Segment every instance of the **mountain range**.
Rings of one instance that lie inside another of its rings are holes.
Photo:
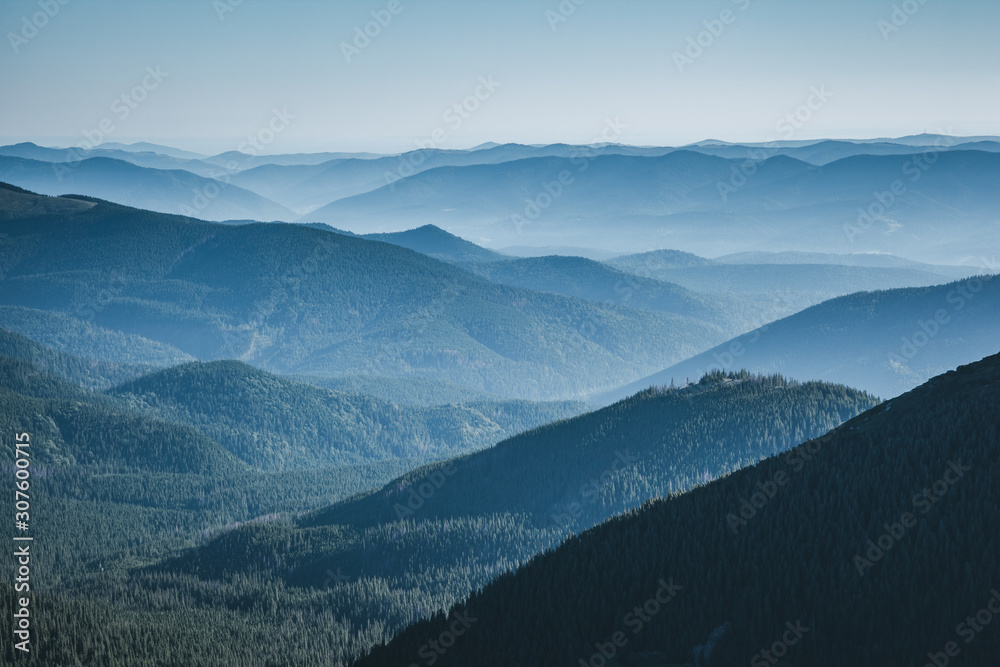
[[[433,168],[367,193],[341,199],[309,214],[307,219],[362,231],[392,231],[416,224],[437,224],[472,240],[489,239],[491,243],[520,244],[528,237],[538,246],[587,237],[590,245],[618,248],[650,243],[716,253],[773,249],[776,244],[789,250],[824,252],[890,251],[938,263],[955,262],[988,246],[995,237],[996,182],[1000,168],[1000,154],[980,151],[929,151],[907,155],[857,155],[818,167],[781,155],[747,166],[735,161],[685,150],[654,157],[603,155],[585,159],[546,157],[487,165]]]
[[[709,667],[728,665],[952,664],[991,665],[1000,648],[983,615],[1000,604],[996,558],[1000,285],[996,262],[999,138],[922,135],[892,139],[742,143],[708,140],[685,147],[486,143],[464,151],[427,148],[396,154],[332,152],[204,155],[147,142],[103,144],[88,150],[18,144],[0,150],[0,195],[0,429],[16,436],[0,440],[20,494],[0,494],[0,506],[30,541],[32,658],[34,664],[142,665],[541,665]],[[0,604],[23,609],[17,560],[0,558]],[[17,631],[0,635],[4,664],[17,661]]]
[[[234,220],[322,222],[357,233],[393,232],[429,223],[487,246],[552,245],[600,246],[630,253],[667,245],[707,254],[770,250],[776,246],[800,252],[894,252],[933,263],[964,264],[995,239],[995,192],[1000,144],[996,138],[925,136],[880,141],[825,141],[730,144],[709,141],[682,147],[633,147],[616,144],[527,146],[518,144],[487,145],[470,150],[421,149],[397,155],[338,153],[255,155],[230,152],[211,157],[183,157],[172,151],[126,150],[113,144],[88,150],[47,148],[28,143],[0,147],[0,179],[48,194],[75,193],[170,213],[183,213],[210,220]],[[50,162],[63,178],[52,178],[47,169],[12,158]],[[99,157],[133,165],[134,169],[105,162],[82,166]]]
[[[203,361],[235,357],[269,370],[296,374],[413,376],[442,380],[495,394],[525,398],[567,398],[637,378],[690,356],[707,344],[725,341],[726,333],[716,325],[681,312],[652,312],[494,284],[452,265],[397,246],[298,225],[256,224],[229,227],[96,201],[93,206],[69,216],[25,216],[5,223],[6,242],[1,249],[8,269],[0,283],[0,304],[75,314],[99,326],[155,340]]]
[[[429,609],[463,597],[496,576],[560,542],[568,532],[579,530],[658,495],[685,489],[823,432],[876,403],[873,397],[846,388],[822,384],[801,385],[783,379],[717,375],[698,386],[667,392],[646,392],[608,408],[526,432],[481,452],[419,468],[374,491],[304,515],[293,521],[272,521],[244,526],[224,533],[163,566],[167,572],[192,576],[206,582],[278,575],[288,585],[319,592],[330,586],[331,573],[339,573],[335,614],[356,623],[381,608],[380,623],[387,632],[424,617]]]

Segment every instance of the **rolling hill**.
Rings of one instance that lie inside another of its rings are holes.
[[[371,159],[349,154],[317,164],[302,161],[290,166],[275,162],[244,171],[234,176],[234,182],[296,210],[302,210],[311,219],[311,211],[339,199],[361,194],[394,184],[398,180],[438,167],[465,167],[473,165],[495,164],[536,157],[558,157],[585,160],[590,156],[619,154],[660,155],[674,150],[667,148],[646,149],[612,144],[592,147],[563,144],[532,146],[517,144],[501,144],[471,150],[420,149],[393,156],[377,156]]]
[[[789,313],[789,305],[775,302],[769,285],[759,290],[764,299],[730,298],[718,290],[706,289],[714,294],[697,294],[680,286],[649,277],[653,273],[644,269],[654,261],[660,266],[681,263],[681,256],[698,265],[713,262],[675,251],[663,251],[623,257],[613,262],[603,263],[578,256],[554,255],[514,258],[486,249],[431,225],[426,226],[402,232],[364,235],[364,238],[392,243],[455,264],[495,283],[587,300],[595,303],[617,305],[647,311],[671,313],[710,322],[729,332],[743,332]],[[899,280],[886,276],[872,277],[874,284],[896,287]],[[921,276],[926,282],[933,282],[935,278]],[[613,268],[610,264],[625,267],[624,271]],[[823,297],[836,295],[824,290]]]
[[[0,147],[0,155],[57,163],[73,163],[90,158],[108,158],[130,163],[137,166],[166,170],[181,169],[208,178],[221,176],[224,172],[217,166],[205,162],[198,157],[183,157],[186,151],[175,151],[149,144],[150,150],[141,150],[121,147],[117,144],[109,143],[89,149],[77,148],[53,148],[40,146],[30,142],[16,144]],[[143,144],[134,144],[136,148]]]
[[[993,141],[968,142],[958,137],[941,137],[937,140],[929,139],[927,144],[908,144],[889,141],[858,142],[852,141],[828,140],[811,142],[806,145],[781,145],[781,141],[767,145],[721,144],[712,143],[689,147],[689,149],[725,158],[758,161],[778,155],[788,156],[814,165],[821,166],[844,158],[862,155],[903,155],[914,154],[915,148],[928,147],[944,150],[984,150],[994,152],[1000,150],[1000,143]]]
[[[151,152],[181,159],[202,159],[207,156],[198,153],[160,144],[145,142],[121,143],[123,142],[104,142],[94,147],[96,149],[120,150],[127,152]]]
[[[120,385],[109,392],[136,411],[197,428],[247,464],[265,470],[285,470],[345,466],[395,459],[424,460],[442,458],[484,448],[518,432],[583,412],[582,403],[533,404],[526,402],[490,402],[422,408],[401,406],[362,395],[337,392],[280,378],[234,360],[205,363],[196,362],[152,373]]]
[[[745,253],[709,260],[676,251],[665,250],[617,257],[605,263],[636,276],[674,283],[707,297],[748,299],[747,306],[769,313],[777,313],[771,319],[789,315],[827,300],[856,292],[909,287],[932,286],[977,273],[976,268],[942,266],[911,262],[900,258],[865,260],[870,255],[846,256],[817,253]]]
[[[772,299],[760,300],[736,299],[719,292],[713,294],[697,293],[678,285],[653,278],[626,273],[605,264],[581,257],[545,256],[461,264],[465,268],[496,283],[579,298],[598,303],[614,304],[647,311],[671,313],[713,323],[725,331],[743,332],[786,314],[787,310]]]
[[[51,348],[108,364],[135,365],[149,368],[170,366],[195,360],[192,356],[169,345],[133,334],[127,334],[98,326],[88,319],[101,303],[92,304],[82,303],[80,308],[68,314],[13,306],[0,306],[0,327],[25,336]]]
[[[976,268],[968,266],[954,266],[930,264],[883,253],[857,253],[841,255],[829,253],[786,252],[755,252],[737,253],[715,258],[712,262],[720,264],[819,264],[882,268],[904,268],[939,274],[954,279],[967,277],[976,274]]]
[[[609,407],[521,434],[482,452],[418,469],[366,496],[319,511],[303,520],[304,526],[389,523],[405,518],[432,520],[507,513],[526,517],[530,525],[575,531],[637,506],[652,498],[682,491],[784,450],[827,431],[879,402],[874,397],[846,387],[821,383],[800,384],[777,376],[768,377],[717,373],[689,387],[645,391]],[[441,470],[447,470],[448,480],[414,508],[410,505],[412,490]]]
[[[859,291],[935,285],[950,281],[950,277],[941,272],[921,269],[854,266],[842,264],[789,264],[777,263],[755,264],[720,264],[680,269],[648,267],[640,273],[677,284],[694,291],[717,294],[751,294],[794,297],[799,296],[809,302],[802,305],[811,305],[827,299]],[[960,270],[963,277],[976,272],[974,268]]]
[[[28,363],[39,372],[49,374],[75,387],[96,390],[102,390],[135,378],[151,370],[150,366],[134,364],[126,364],[86,359],[64,351],[51,348],[28,337],[0,327],[0,355],[11,360]]]
[[[31,455],[35,464],[118,468],[173,473],[225,474],[241,472],[243,464],[221,447],[194,429],[154,419],[123,410],[110,401],[105,401],[40,369],[34,362],[3,356],[0,361],[0,423],[10,432],[30,432],[34,440]],[[34,359],[43,364],[68,370],[57,355]],[[14,459],[12,439],[2,445],[10,459]],[[26,347],[22,340],[15,352],[22,355]],[[4,347],[10,347],[11,338],[7,335]]]
[[[697,209],[708,191],[715,198],[715,182],[729,179],[733,164],[727,160],[689,151],[674,151],[658,157],[601,155],[591,158],[537,157],[492,164],[476,164],[464,167],[448,166],[427,170],[367,193],[336,201],[307,215],[308,220],[338,224],[352,218],[356,227],[362,224],[379,226],[376,231],[391,231],[405,220],[433,223],[452,220],[446,227],[462,230],[474,224],[486,224],[504,221],[515,232],[511,217],[519,213],[525,226],[532,226],[531,210],[525,216],[526,200],[534,200],[544,193],[549,197],[544,215],[538,216],[538,225],[552,218],[594,218],[611,215],[619,217],[637,213],[664,214]],[[787,158],[770,160],[759,169],[761,179],[766,180],[812,169],[809,165]],[[551,193],[544,189],[544,184],[549,182]]]

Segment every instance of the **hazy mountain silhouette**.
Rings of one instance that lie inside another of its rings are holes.
[[[238,218],[251,218],[257,220],[287,220],[295,217],[289,210],[252,192],[179,169],[167,170],[144,168],[123,161],[106,158],[91,158],[69,163],[52,163],[13,157],[0,157],[0,179],[50,196],[71,193],[91,196],[131,206],[167,213],[187,213],[208,220],[222,220]]]
[[[782,373],[805,380],[820,378],[864,389],[884,398],[894,397],[949,369],[984,356],[997,346],[997,333],[1000,329],[1000,276],[982,276],[938,286],[859,293],[830,300],[743,335],[649,377],[595,398],[596,402],[610,402],[631,394],[643,387],[692,381],[711,369],[745,369],[763,373]]]

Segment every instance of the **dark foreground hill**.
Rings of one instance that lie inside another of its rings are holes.
[[[1000,354],[934,378],[912,392],[870,410],[820,438],[679,497],[662,500],[575,537],[512,574],[502,576],[445,615],[416,624],[384,648],[375,649],[359,666],[410,664],[432,655],[436,665],[592,665],[633,664],[766,665],[783,658],[786,664],[814,666],[932,664],[992,665],[1000,651],[1000,637],[991,626],[1000,607],[999,508],[996,497],[1000,468],[997,407],[1000,403]]]

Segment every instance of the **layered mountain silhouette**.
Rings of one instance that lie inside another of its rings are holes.
[[[247,218],[259,220],[288,220],[295,217],[289,210],[254,193],[219,180],[205,178],[181,169],[166,170],[141,167],[121,160],[99,157],[70,162],[46,162],[21,158],[0,156],[0,180],[43,194],[58,195],[71,193],[100,198],[126,205],[167,213],[183,213],[210,220],[221,220]]]
[[[0,303],[63,313],[85,312],[94,325],[162,342],[201,360],[238,358],[270,370],[296,374],[414,376],[442,380],[501,395],[535,398],[569,397],[638,377],[690,356],[707,345],[725,340],[725,332],[712,322],[696,319],[686,312],[653,312],[498,285],[451,265],[394,245],[297,225],[257,224],[234,226],[218,225],[99,202],[75,215],[19,217],[6,224],[6,246],[12,260],[0,284]]]
[[[367,193],[339,200],[307,215],[305,219],[362,230],[387,231],[428,223],[446,227],[473,241],[484,238],[511,245],[522,244],[526,236],[540,246],[588,236],[592,245],[623,248],[648,242],[716,253],[773,249],[775,244],[798,251],[888,251],[949,263],[974,252],[992,239],[992,214],[998,204],[995,183],[1000,175],[1000,154],[973,150],[942,151],[933,148],[907,155],[854,155],[818,167],[784,155],[749,164],[685,150],[654,157],[602,155],[580,159],[553,157],[518,160],[498,164],[430,169]]]
[[[941,373],[986,354],[997,345],[996,333],[1000,330],[1000,276],[976,276],[939,286],[857,293],[827,301],[743,335],[674,366],[615,391],[595,397],[596,402],[611,402],[646,386],[689,382],[712,370],[748,369],[762,373],[781,373],[806,380],[820,378],[868,390],[884,398],[894,397]]]

